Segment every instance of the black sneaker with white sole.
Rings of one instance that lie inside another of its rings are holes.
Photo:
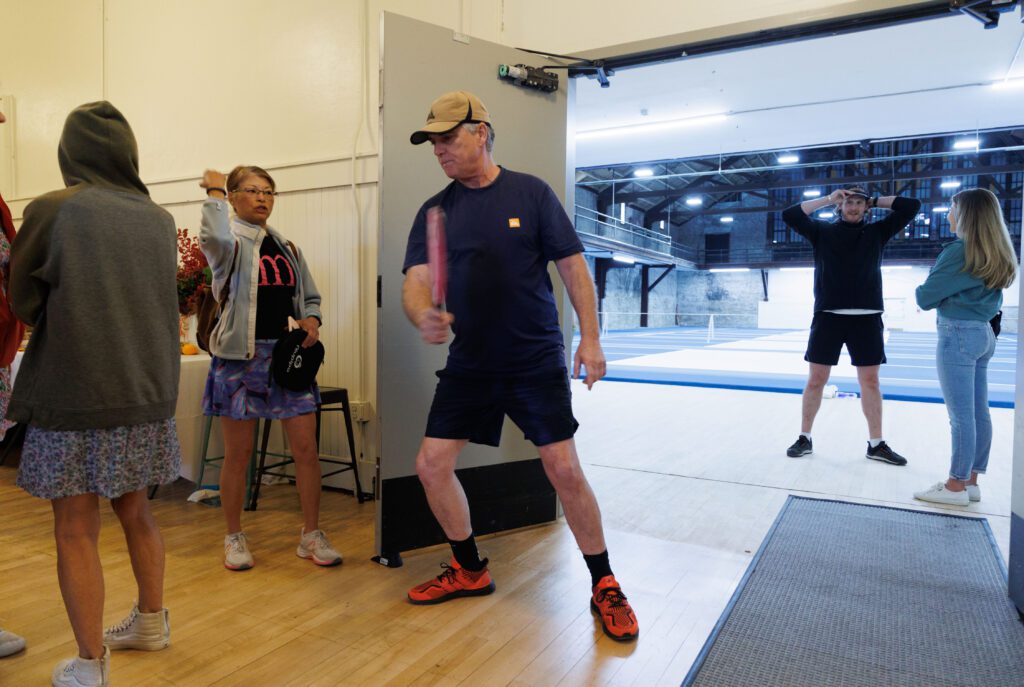
[[[903,466],[907,464],[907,459],[895,452],[882,440],[878,445],[872,448],[869,441],[866,456],[869,459],[875,460],[898,466]]]
[[[795,443],[790,446],[787,450],[787,456],[792,457],[800,457],[812,453],[813,451],[812,441],[807,437],[801,434]]]

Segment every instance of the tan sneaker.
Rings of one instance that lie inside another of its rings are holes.
[[[117,625],[106,629],[104,633],[104,642],[111,650],[132,649],[148,651],[157,651],[169,646],[170,640],[169,611],[165,608],[155,613],[140,613],[137,603],[132,609],[128,616]]]

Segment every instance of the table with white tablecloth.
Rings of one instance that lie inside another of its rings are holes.
[[[182,355],[179,382],[179,390],[175,418],[182,454],[180,475],[194,482],[198,476],[202,450],[202,443],[204,420],[202,409],[202,398],[211,357],[203,352],[197,355]],[[219,456],[224,454],[219,422],[213,422],[208,453],[212,456]],[[23,353],[19,352],[12,364],[12,381],[16,375]]]

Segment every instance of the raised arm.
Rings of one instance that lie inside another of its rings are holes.
[[[213,283],[215,294],[219,295],[231,268],[231,262],[234,257],[235,239],[231,232],[230,213],[225,191],[226,175],[215,170],[206,170],[199,185],[207,191],[207,200],[203,203],[199,237],[200,246],[207,259],[213,274]]]

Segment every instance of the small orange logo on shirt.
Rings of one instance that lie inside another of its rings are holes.
[[[520,219],[516,217],[508,218],[508,225],[510,229],[516,229],[520,228]]]

